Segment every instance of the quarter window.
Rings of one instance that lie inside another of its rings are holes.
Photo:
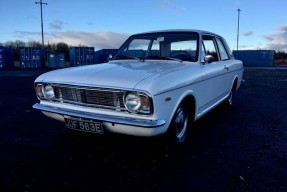
[[[224,45],[220,39],[218,38],[216,38],[217,43],[220,54],[221,60],[228,60],[229,58],[228,54],[227,53]]]

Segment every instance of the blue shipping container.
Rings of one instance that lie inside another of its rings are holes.
[[[62,53],[51,52],[47,54],[48,67],[51,68],[64,68],[65,66],[65,55],[66,54]]]
[[[42,48],[26,47],[21,47],[20,50],[20,67],[23,68],[41,68],[44,63],[44,50],[43,52]]]
[[[118,50],[119,49],[101,49],[103,50],[99,50],[95,52],[95,63],[104,63],[109,61],[109,55],[110,55],[114,56]]]
[[[242,61],[245,67],[246,66],[256,66],[260,67],[272,66],[274,63],[275,51],[273,50],[239,50],[237,51],[233,51],[233,54],[235,58]]]
[[[71,67],[78,66],[94,64],[95,63],[94,54],[94,47],[72,47],[69,49],[70,65]]]
[[[12,48],[9,48],[0,46],[0,69],[2,69],[13,68],[14,66],[14,53]]]

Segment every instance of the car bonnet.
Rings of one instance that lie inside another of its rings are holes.
[[[143,62],[139,61],[114,61],[109,63],[92,65],[80,67],[74,67],[66,69],[62,69],[49,72],[42,75],[38,77],[35,81],[36,82],[56,83],[78,85],[110,88],[125,89],[134,89],[138,83],[151,77],[157,75],[161,75],[180,68],[183,64],[179,62],[175,61],[147,61]]]

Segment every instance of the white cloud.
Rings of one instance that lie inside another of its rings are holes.
[[[130,35],[125,33],[105,32],[97,32],[91,33],[93,32],[73,31],[67,31],[61,32],[53,31],[55,32],[46,33],[44,34],[45,44],[50,43],[56,43],[63,42],[71,46],[86,46],[95,47],[95,50],[104,49],[118,49],[121,45]],[[41,33],[39,32],[17,31],[14,31],[14,36],[18,39],[25,41],[41,41]]]
[[[248,32],[244,32],[243,35],[248,37],[249,36],[250,36],[254,33],[251,31],[246,31]]]
[[[263,48],[261,43],[260,43],[256,45],[251,44],[249,45],[243,45],[239,46],[240,50],[258,50],[265,49]]]
[[[277,26],[277,30],[283,31],[287,31],[287,25],[282,25],[278,27]]]
[[[268,49],[276,49],[274,50],[281,49],[286,49],[287,47],[287,25],[283,25],[276,28],[276,32],[272,34],[268,35],[263,35],[264,39],[268,41],[267,46]]]
[[[80,46],[78,45],[86,46],[90,46],[95,47],[96,50],[101,49],[115,49],[119,48],[122,43],[129,37],[129,34],[110,32],[95,32],[95,33],[79,31],[68,31],[64,32],[52,32],[48,38],[49,42],[64,42],[72,46]]]
[[[41,36],[41,32],[36,32],[20,31],[16,31],[15,30],[14,35],[17,39],[25,40],[24,41],[40,40]]]
[[[53,30],[59,30],[63,29],[64,24],[67,24],[59,20],[54,20],[54,21],[49,23],[49,28]]]

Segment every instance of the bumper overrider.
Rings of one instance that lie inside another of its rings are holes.
[[[33,108],[42,111],[45,115],[58,120],[65,122],[65,118],[70,118],[85,119],[94,121],[102,123],[104,131],[119,133],[130,135],[143,136],[155,136],[163,133],[164,131],[160,128],[165,125],[165,120],[146,120],[134,118],[118,116],[113,116],[98,114],[87,112],[81,112],[73,110],[60,108],[56,107],[47,106],[39,103],[33,104]]]

